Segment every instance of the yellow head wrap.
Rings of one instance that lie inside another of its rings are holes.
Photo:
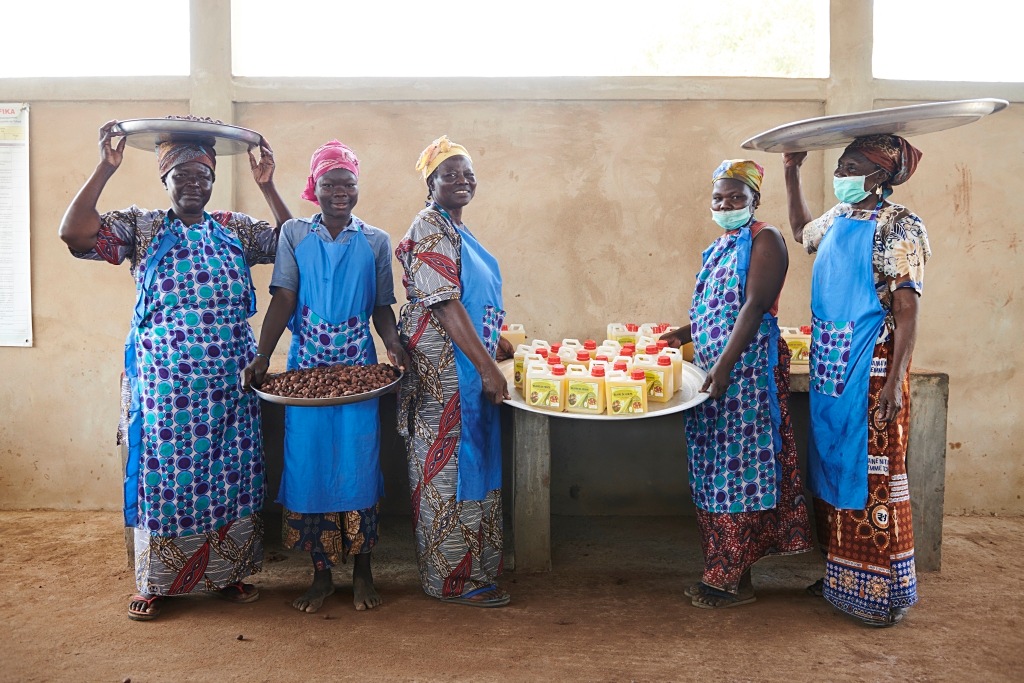
[[[763,167],[751,160],[734,159],[723,161],[713,173],[712,182],[725,178],[739,180],[756,192],[760,192],[760,188],[764,172]]]
[[[451,142],[446,135],[442,136],[435,140],[422,152],[416,165],[416,170],[421,172],[424,179],[428,178],[433,171],[445,160],[454,156],[464,156],[472,160],[466,148],[456,143]]]

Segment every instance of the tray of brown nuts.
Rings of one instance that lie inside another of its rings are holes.
[[[403,373],[389,364],[375,364],[359,366],[336,365],[294,370],[267,376],[261,385],[252,389],[265,401],[288,406],[318,407],[342,405],[369,400],[396,390]]]

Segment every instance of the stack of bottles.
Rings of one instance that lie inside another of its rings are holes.
[[[639,325],[632,341],[622,341],[626,336],[610,336],[599,344],[594,340],[567,339],[552,343],[542,340],[519,344],[514,355],[514,386],[530,407],[557,412],[567,412],[596,415],[636,416],[648,413],[654,403],[668,403],[682,387],[683,355],[679,349],[669,348],[666,342],[641,333]]]

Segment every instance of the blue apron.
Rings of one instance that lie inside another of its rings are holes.
[[[246,319],[255,313],[255,293],[241,242],[204,212],[204,223],[188,226],[166,215],[160,232],[137,270],[137,299],[125,347],[125,373],[129,383],[128,448],[124,485],[124,515],[126,527],[138,527],[158,536],[185,536],[214,530],[261,510],[264,484],[262,446],[259,436],[259,405],[249,392],[241,392],[237,374],[251,359],[255,341]]]
[[[722,398],[707,401],[686,414],[686,427],[691,493],[697,507],[715,513],[738,513],[774,509],[777,503],[780,467],[775,456],[782,448],[780,427],[781,416],[774,374],[778,361],[779,331],[775,315],[765,313],[757,332],[730,373],[730,385]],[[690,312],[693,334],[695,364],[706,372],[716,363],[727,345],[744,302],[752,242],[752,229],[746,226],[719,237],[702,255],[702,269],[698,275]]]
[[[869,219],[836,218],[821,240],[813,266],[811,295],[812,333],[810,356],[810,439],[808,457],[808,480],[812,493],[838,509],[864,509],[868,494],[868,397],[870,369],[874,346],[887,315],[878,298],[874,282],[872,255],[878,207]]]
[[[288,326],[293,335],[288,360],[288,370],[340,364],[361,365],[378,362],[368,326],[376,298],[375,257],[358,218],[352,218],[356,233],[346,242],[331,242],[317,215],[310,233],[294,249],[300,276],[295,310]],[[383,492],[383,479],[379,464],[379,398],[347,405],[327,407],[286,407],[284,465],[278,501],[291,511],[301,513],[321,513],[359,510],[374,506]]]
[[[453,343],[459,387],[461,415],[460,443],[458,457],[458,478],[457,501],[484,500],[490,491],[501,488],[501,443],[499,406],[491,403],[484,397],[480,375],[470,359]],[[461,301],[483,344],[493,358],[495,354],[505,313],[502,302],[502,281],[497,260],[483,248],[466,228],[457,227],[461,240]],[[450,217],[438,207],[439,211],[450,221]]]

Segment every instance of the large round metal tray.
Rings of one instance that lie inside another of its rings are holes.
[[[253,391],[262,399],[268,402],[287,406],[310,407],[324,407],[351,404],[366,401],[396,391],[404,373],[400,371],[399,376],[392,382],[382,387],[369,392],[349,396],[326,398],[295,398],[266,393],[253,386]]]
[[[683,362],[683,388],[675,393],[672,399],[666,403],[649,402],[647,414],[635,416],[590,415],[578,413],[548,411],[536,408],[527,404],[514,385],[514,360],[499,362],[499,367],[504,374],[507,381],[511,397],[503,402],[517,409],[549,416],[573,419],[621,421],[656,417],[683,411],[703,403],[710,395],[699,391],[706,377],[706,373],[691,363]]]
[[[169,141],[184,142],[196,142],[212,146],[218,155],[228,155],[245,153],[251,148],[259,146],[262,136],[256,131],[228,124],[165,118],[142,118],[120,121],[114,129],[114,134],[124,134],[127,138],[127,145],[152,152],[158,144]]]
[[[812,118],[785,124],[752,137],[742,143],[744,149],[772,152],[795,152],[844,147],[858,137],[876,134],[893,134],[906,137],[940,131],[971,123],[1008,106],[1007,100],[989,98],[974,99],[920,104]]]

